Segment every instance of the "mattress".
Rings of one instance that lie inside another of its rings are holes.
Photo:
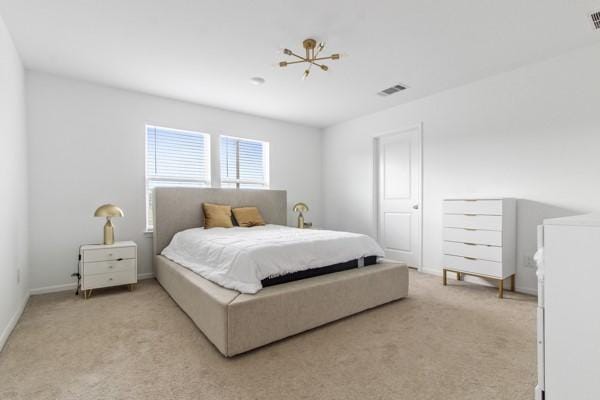
[[[368,256],[358,260],[353,260],[328,266],[303,270],[278,276],[265,278],[261,282],[263,288],[304,279],[315,277],[332,273],[339,272],[361,267],[366,267],[377,263],[377,256]]]
[[[283,281],[303,275],[289,275],[313,269],[323,272],[322,267],[339,268],[345,267],[339,265],[367,257],[383,257],[384,253],[380,246],[369,236],[354,233],[323,230],[300,229],[277,225],[267,225],[250,228],[193,228],[176,233],[168,246],[162,251],[162,255],[209,280],[226,288],[249,294],[256,293],[263,288],[263,280],[272,278],[275,283],[280,276]],[[354,265],[347,264],[346,269]]]

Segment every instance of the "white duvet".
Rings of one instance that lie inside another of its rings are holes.
[[[206,278],[224,287],[246,293],[256,293],[262,288],[261,280],[266,278],[303,270],[327,266],[352,260],[367,256],[384,256],[383,250],[371,237],[360,234],[323,230],[299,229],[276,225],[267,225],[248,228],[239,227],[229,228],[196,228],[183,231],[176,234],[169,245],[162,251],[162,255]]]

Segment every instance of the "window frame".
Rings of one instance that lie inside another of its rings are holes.
[[[144,130],[144,140],[145,144],[144,148],[145,190],[145,232],[152,233],[155,225],[149,225],[149,215],[152,211],[149,208],[152,194],[149,189],[149,182],[163,182],[182,183],[181,187],[186,187],[184,183],[190,183],[189,187],[212,187],[212,167],[211,134],[193,130],[189,130],[173,128],[147,123]],[[148,130],[151,129],[161,129],[169,131],[180,132],[187,134],[197,135],[204,138],[205,145],[203,150],[205,159],[207,173],[205,179],[197,179],[183,178],[174,176],[156,175],[150,176],[148,169]]]
[[[255,139],[251,139],[235,136],[222,134],[224,135],[219,135],[219,149],[218,153],[219,159],[219,182],[221,187],[225,184],[235,184],[235,189],[247,189],[239,186],[243,185],[262,185],[262,187],[257,189],[270,189],[270,143],[267,141]],[[262,164],[264,180],[260,181],[244,179],[239,178],[240,174],[239,147],[240,141],[259,143],[262,145]],[[221,138],[231,139],[235,140],[237,144],[236,147],[236,174],[237,178],[223,178],[221,168],[222,163],[221,156]]]

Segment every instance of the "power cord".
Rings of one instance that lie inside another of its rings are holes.
[[[76,272],[71,274],[71,277],[77,277],[77,285],[75,295],[79,295],[79,290],[80,286],[81,276],[79,272]]]
[[[78,251],[77,258],[78,261],[77,266],[78,271],[71,274],[70,276],[73,277],[77,277],[77,285],[75,295],[79,295],[79,292],[81,284],[81,275],[80,271],[81,255],[81,247],[84,245],[80,246],[80,247]]]

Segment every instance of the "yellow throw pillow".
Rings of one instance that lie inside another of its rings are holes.
[[[257,207],[239,207],[232,210],[235,218],[239,226],[243,227],[247,227],[260,226],[265,225],[265,222]]]
[[[232,215],[231,206],[225,205],[207,203],[203,203],[202,205],[204,216],[204,226],[206,229],[218,227],[229,228],[233,227],[231,216]]]

